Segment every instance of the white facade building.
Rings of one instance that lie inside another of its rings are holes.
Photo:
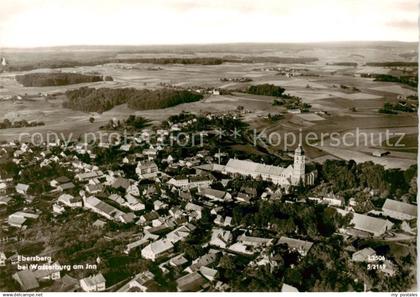
[[[247,161],[234,159],[230,159],[224,169],[225,173],[238,174],[248,176],[255,178],[260,177],[264,180],[269,180],[276,184],[283,186],[298,185],[301,180],[304,183],[311,179],[307,179],[305,173],[305,157],[304,152],[301,146],[298,146],[294,154],[294,164],[284,168],[284,167],[268,165]]]
[[[84,292],[98,292],[105,291],[106,287],[106,281],[102,274],[100,272],[99,274],[85,278],[81,279],[80,281],[80,285]]]

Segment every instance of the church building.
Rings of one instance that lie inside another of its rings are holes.
[[[234,174],[238,174],[255,178],[260,177],[264,180],[268,180],[278,185],[286,187],[291,185],[295,186],[299,184],[300,181],[306,185],[310,185],[314,183],[315,176],[314,173],[305,174],[305,154],[300,144],[295,151],[294,156],[294,163],[285,168],[278,166],[267,165],[245,160],[231,159],[229,160],[224,169],[225,173]]]

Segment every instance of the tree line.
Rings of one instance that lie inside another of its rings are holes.
[[[12,122],[10,120],[6,119],[2,121],[4,122],[0,122],[0,129],[17,128],[29,127],[42,126],[46,124],[44,122],[40,122],[32,121],[34,122],[29,122],[25,120],[16,121]]]
[[[223,64],[224,60],[220,58],[209,57],[191,58],[178,58],[174,57],[172,58],[166,57],[161,58],[136,58],[114,59],[109,60],[112,63],[123,63],[134,64],[138,63],[157,64],[189,64],[210,65],[218,65]]]
[[[396,61],[394,62],[370,62],[366,63],[366,66],[383,67],[393,67],[406,66],[410,66],[417,67],[419,63],[415,62]]]
[[[374,81],[389,82],[394,82],[404,84],[414,88],[417,88],[418,80],[417,76],[399,76],[399,77],[391,75],[385,74],[374,74],[369,76],[370,77],[374,77]]]
[[[16,75],[16,80],[25,87],[33,87],[56,86],[60,86],[73,84],[86,83],[96,82],[103,81],[113,81],[112,77],[108,76],[104,77],[100,75],[91,75],[76,73],[68,73],[60,72],[58,73],[31,73],[20,75]]]
[[[10,72],[17,71],[28,71],[41,68],[48,68],[52,69],[59,68],[65,68],[87,66],[95,66],[110,63],[120,63],[135,64],[139,63],[158,64],[185,64],[208,65],[219,65],[225,63],[263,63],[270,62],[275,63],[290,64],[295,63],[304,64],[318,61],[318,58],[310,57],[300,57],[296,58],[288,57],[257,57],[251,56],[245,57],[227,56],[222,58],[212,57],[197,57],[189,58],[173,57],[151,58],[122,58],[106,57],[87,60],[56,60],[58,61],[50,60],[40,61],[33,63],[33,62],[22,64],[11,64],[4,66],[0,66],[0,71],[6,71]]]

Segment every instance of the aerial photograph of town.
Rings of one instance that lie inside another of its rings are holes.
[[[379,292],[417,292],[418,55],[417,0],[328,0],[242,1],[142,0],[102,1],[2,0],[0,4],[0,292],[114,292]]]

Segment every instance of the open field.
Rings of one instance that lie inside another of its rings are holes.
[[[242,47],[238,46],[206,48],[198,46],[188,51],[184,48],[136,48],[111,50],[102,48],[86,53],[73,51],[68,55],[75,61],[79,53],[82,61],[88,61],[94,57],[143,58],[190,57],[224,57],[233,55],[237,57],[317,57],[318,61],[305,64],[282,64],[270,62],[258,63],[224,63],[220,65],[140,64],[113,63],[90,66],[54,69],[37,69],[29,71],[0,73],[0,119],[36,121],[44,121],[46,126],[0,130],[0,140],[18,139],[21,132],[29,133],[53,131],[78,135],[96,130],[112,118],[122,119],[131,114],[141,115],[156,123],[182,111],[189,111],[197,113],[234,111],[241,105],[247,112],[243,116],[247,123],[258,131],[282,133],[301,131],[303,135],[313,131],[317,134],[338,132],[342,134],[355,129],[382,131],[386,129],[401,129],[409,135],[410,142],[417,137],[417,115],[413,113],[408,114],[388,115],[377,113],[385,102],[396,102],[399,95],[416,95],[416,90],[396,83],[376,82],[372,79],[360,77],[360,73],[389,73],[391,68],[364,66],[367,62],[403,61],[398,53],[410,51],[414,45],[389,45],[393,49],[368,44],[363,46],[299,45],[267,45]],[[211,95],[199,102],[184,104],[162,110],[133,111],[123,104],[101,114],[91,114],[65,109],[61,106],[65,100],[64,91],[84,86],[95,87],[123,88],[127,87],[157,89],[165,85],[194,89],[198,88],[221,89],[234,91],[232,95]],[[405,149],[388,149],[394,151],[389,157],[374,159],[370,151],[376,148],[367,146],[353,148],[335,147],[325,144],[307,149],[308,157],[318,160],[333,158],[354,159],[358,161],[371,160],[387,166],[404,168],[415,162],[416,153],[413,142]],[[24,87],[15,81],[15,75],[33,72],[45,72],[58,71],[111,76],[115,80],[55,87]],[[274,97],[252,95],[234,92],[250,85],[268,83],[283,87],[288,94],[301,97],[303,101],[312,105],[311,113],[289,114],[284,106],[272,106]],[[38,58],[30,53],[18,53],[8,49],[5,53],[7,59],[13,62],[20,59],[27,63]],[[41,52],[38,59],[63,59],[52,48],[49,52]],[[248,76],[253,81],[245,83],[220,81],[220,78],[231,78]],[[280,120],[274,122],[263,119],[269,114],[284,114]],[[358,62],[358,67],[330,65],[338,62]],[[45,94],[59,94],[52,100],[45,100]],[[288,77],[279,73],[288,71],[299,75]],[[14,96],[24,96],[23,100],[10,100]],[[88,122],[92,115],[95,119],[94,123]],[[273,149],[282,149],[280,144]]]

